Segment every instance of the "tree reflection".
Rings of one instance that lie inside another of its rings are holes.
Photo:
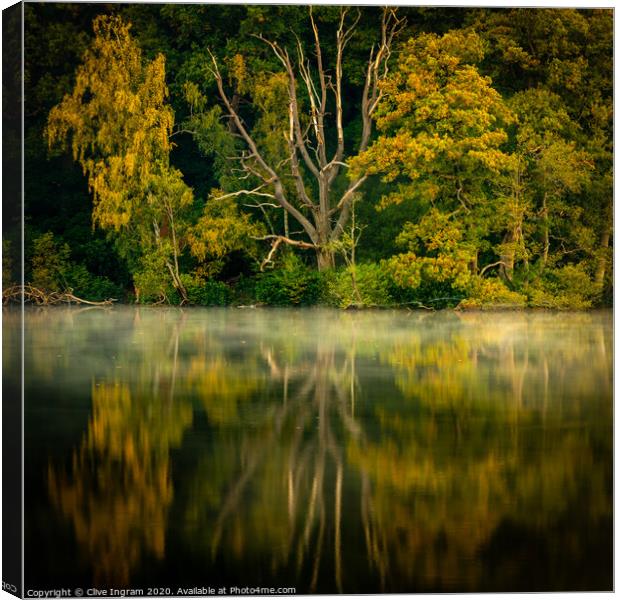
[[[52,503],[72,521],[77,540],[93,566],[95,584],[127,585],[130,581],[130,571],[139,563],[145,551],[163,559],[165,544],[166,515],[173,498],[170,470],[169,449],[179,445],[184,431],[192,423],[191,405],[159,403],[150,398],[133,397],[127,385],[117,382],[95,384],[92,394],[93,414],[83,442],[73,456],[70,468],[66,471],[49,467],[49,486]]]
[[[372,481],[377,528],[382,531],[383,553],[374,559],[377,567],[389,571],[390,589],[397,588],[404,575],[417,589],[453,590],[482,590],[492,586],[483,556],[496,531],[506,522],[516,523],[521,531],[534,532],[555,547],[556,558],[566,554],[559,540],[572,535],[573,554],[584,557],[586,540],[558,528],[558,523],[576,518],[596,526],[611,515],[610,491],[611,471],[611,339],[582,315],[583,327],[567,337],[554,327],[556,338],[524,316],[502,321],[502,316],[463,315],[456,326],[435,336],[418,331],[385,351],[381,359],[394,368],[395,379],[407,402],[377,406],[375,413],[381,425],[381,441],[362,445],[350,444],[349,460]],[[597,344],[585,368],[583,349],[595,340]],[[514,551],[512,573],[517,573],[523,558]],[[501,583],[508,590],[523,582]],[[565,564],[560,571],[570,586]]]
[[[138,385],[131,385],[114,373],[106,380],[92,380],[92,413],[87,431],[68,468],[49,467],[48,482],[51,501],[72,523],[77,540],[93,569],[95,585],[126,585],[130,583],[132,571],[147,552],[160,559],[164,557],[167,514],[173,499],[170,459],[170,449],[180,446],[184,432],[191,426],[193,415],[192,404],[175,397],[178,357],[179,326],[173,328],[164,361],[145,354],[141,370],[136,373]],[[139,336],[143,334],[139,326],[134,331]]]
[[[308,312],[135,311],[128,336],[114,350],[117,361],[92,384],[92,414],[88,429],[68,468],[50,467],[49,488],[53,504],[69,519],[99,582],[129,583],[147,554],[164,561],[169,536],[210,573],[231,564],[245,584],[279,582],[297,586],[298,591],[400,591],[514,589],[536,543],[552,549],[542,563],[550,568],[541,586],[570,585],[570,570],[554,568],[561,559],[578,563],[588,552],[606,557],[604,527],[611,517],[611,335],[608,321],[595,315],[576,315],[569,321],[550,315],[419,314],[391,313],[313,313],[316,330],[308,330]],[[172,448],[182,448],[184,434],[192,428],[192,459],[173,477]],[[520,550],[504,543],[511,530],[520,532]],[[501,559],[502,579],[489,576],[489,564]]]
[[[610,515],[610,339],[601,339],[602,328],[593,327],[584,340],[552,340],[525,317],[503,326],[499,317],[463,315],[433,335],[423,325],[395,335],[385,344],[381,327],[366,327],[363,317],[344,317],[335,335],[323,335],[303,345],[304,352],[291,353],[288,339],[272,339],[260,347],[272,386],[281,385],[280,404],[269,403],[268,418],[259,425],[229,421],[227,428],[238,426],[237,437],[228,434],[220,455],[206,457],[196,479],[204,481],[212,501],[209,510],[204,510],[200,486],[194,487],[185,530],[214,532],[208,543],[212,558],[231,553],[249,563],[268,555],[273,576],[296,569],[298,584],[306,583],[309,589],[355,589],[356,570],[348,569],[359,550],[342,543],[344,530],[362,531],[367,563],[383,590],[414,589],[478,589],[484,585],[485,565],[481,555],[497,529],[507,519],[544,532],[578,502],[588,507],[587,521]],[[358,360],[367,368],[374,357],[388,365],[403,396],[387,394],[372,406],[356,372]],[[598,345],[595,366],[584,370],[583,351],[594,337]],[[211,474],[223,456],[227,456],[228,471],[214,488]],[[354,414],[360,399],[364,409],[361,419]]]
[[[192,539],[192,544],[203,544],[213,559],[220,553],[243,557],[254,556],[260,563],[269,547],[270,569],[274,574],[284,567],[297,572],[307,569],[309,590],[315,590],[321,569],[329,553],[337,588],[342,590],[342,546],[343,476],[346,468],[342,436],[359,436],[361,431],[351,414],[352,406],[348,391],[355,388],[354,352],[340,356],[333,342],[318,342],[316,348],[290,363],[286,360],[290,349],[265,342],[260,347],[260,355],[267,370],[272,401],[263,406],[258,419],[240,419],[236,413],[226,423],[220,419],[222,410],[214,409],[223,431],[214,432],[218,452],[205,458],[199,468],[187,513],[186,527],[187,533],[213,531],[208,541]]]

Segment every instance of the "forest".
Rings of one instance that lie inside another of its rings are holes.
[[[28,298],[40,304],[69,299],[149,304],[446,308],[519,308],[584,309],[611,305],[613,297],[613,11],[569,9],[138,4],[26,3],[25,8],[25,286]],[[3,300],[14,297],[20,279],[19,248],[21,218],[3,219]]]

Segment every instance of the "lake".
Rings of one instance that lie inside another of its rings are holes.
[[[179,587],[294,587],[298,593],[347,592],[607,590],[612,589],[613,397],[613,313],[340,311],[324,309],[76,308],[26,309],[25,368],[26,588],[156,588],[175,595]],[[19,312],[4,308],[4,377],[19,379],[19,358],[8,350],[19,334]]]

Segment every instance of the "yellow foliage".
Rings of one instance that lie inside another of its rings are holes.
[[[90,48],[86,52],[76,74],[76,86],[49,114],[46,132],[49,145],[70,146],[75,160],[80,163],[88,181],[94,199],[93,222],[101,227],[119,230],[129,225],[139,212],[147,189],[153,178],[159,176],[169,168],[170,136],[174,121],[173,111],[166,103],[168,92],[165,80],[165,59],[161,54],[148,64],[143,60],[141,51],[130,35],[130,25],[117,16],[98,16],[93,23],[95,38]]]
[[[111,381],[92,384],[92,416],[81,446],[74,452],[71,472],[49,468],[48,484],[52,501],[73,525],[77,541],[94,566],[94,584],[129,586],[131,572],[140,562],[145,550],[161,560],[164,556],[167,515],[173,496],[168,450],[179,445],[184,432],[194,418],[191,405],[182,403],[164,404],[151,397],[137,398],[125,383]]]

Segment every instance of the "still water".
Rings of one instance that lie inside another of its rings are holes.
[[[74,587],[163,588],[222,586],[296,587],[297,593],[328,592],[538,590],[609,590],[612,584],[612,312],[568,313],[341,312],[328,310],[117,308],[111,309],[31,309],[25,315],[26,524],[26,588]],[[5,345],[19,334],[19,313],[4,309]],[[17,356],[4,350],[4,372],[18,377]]]

